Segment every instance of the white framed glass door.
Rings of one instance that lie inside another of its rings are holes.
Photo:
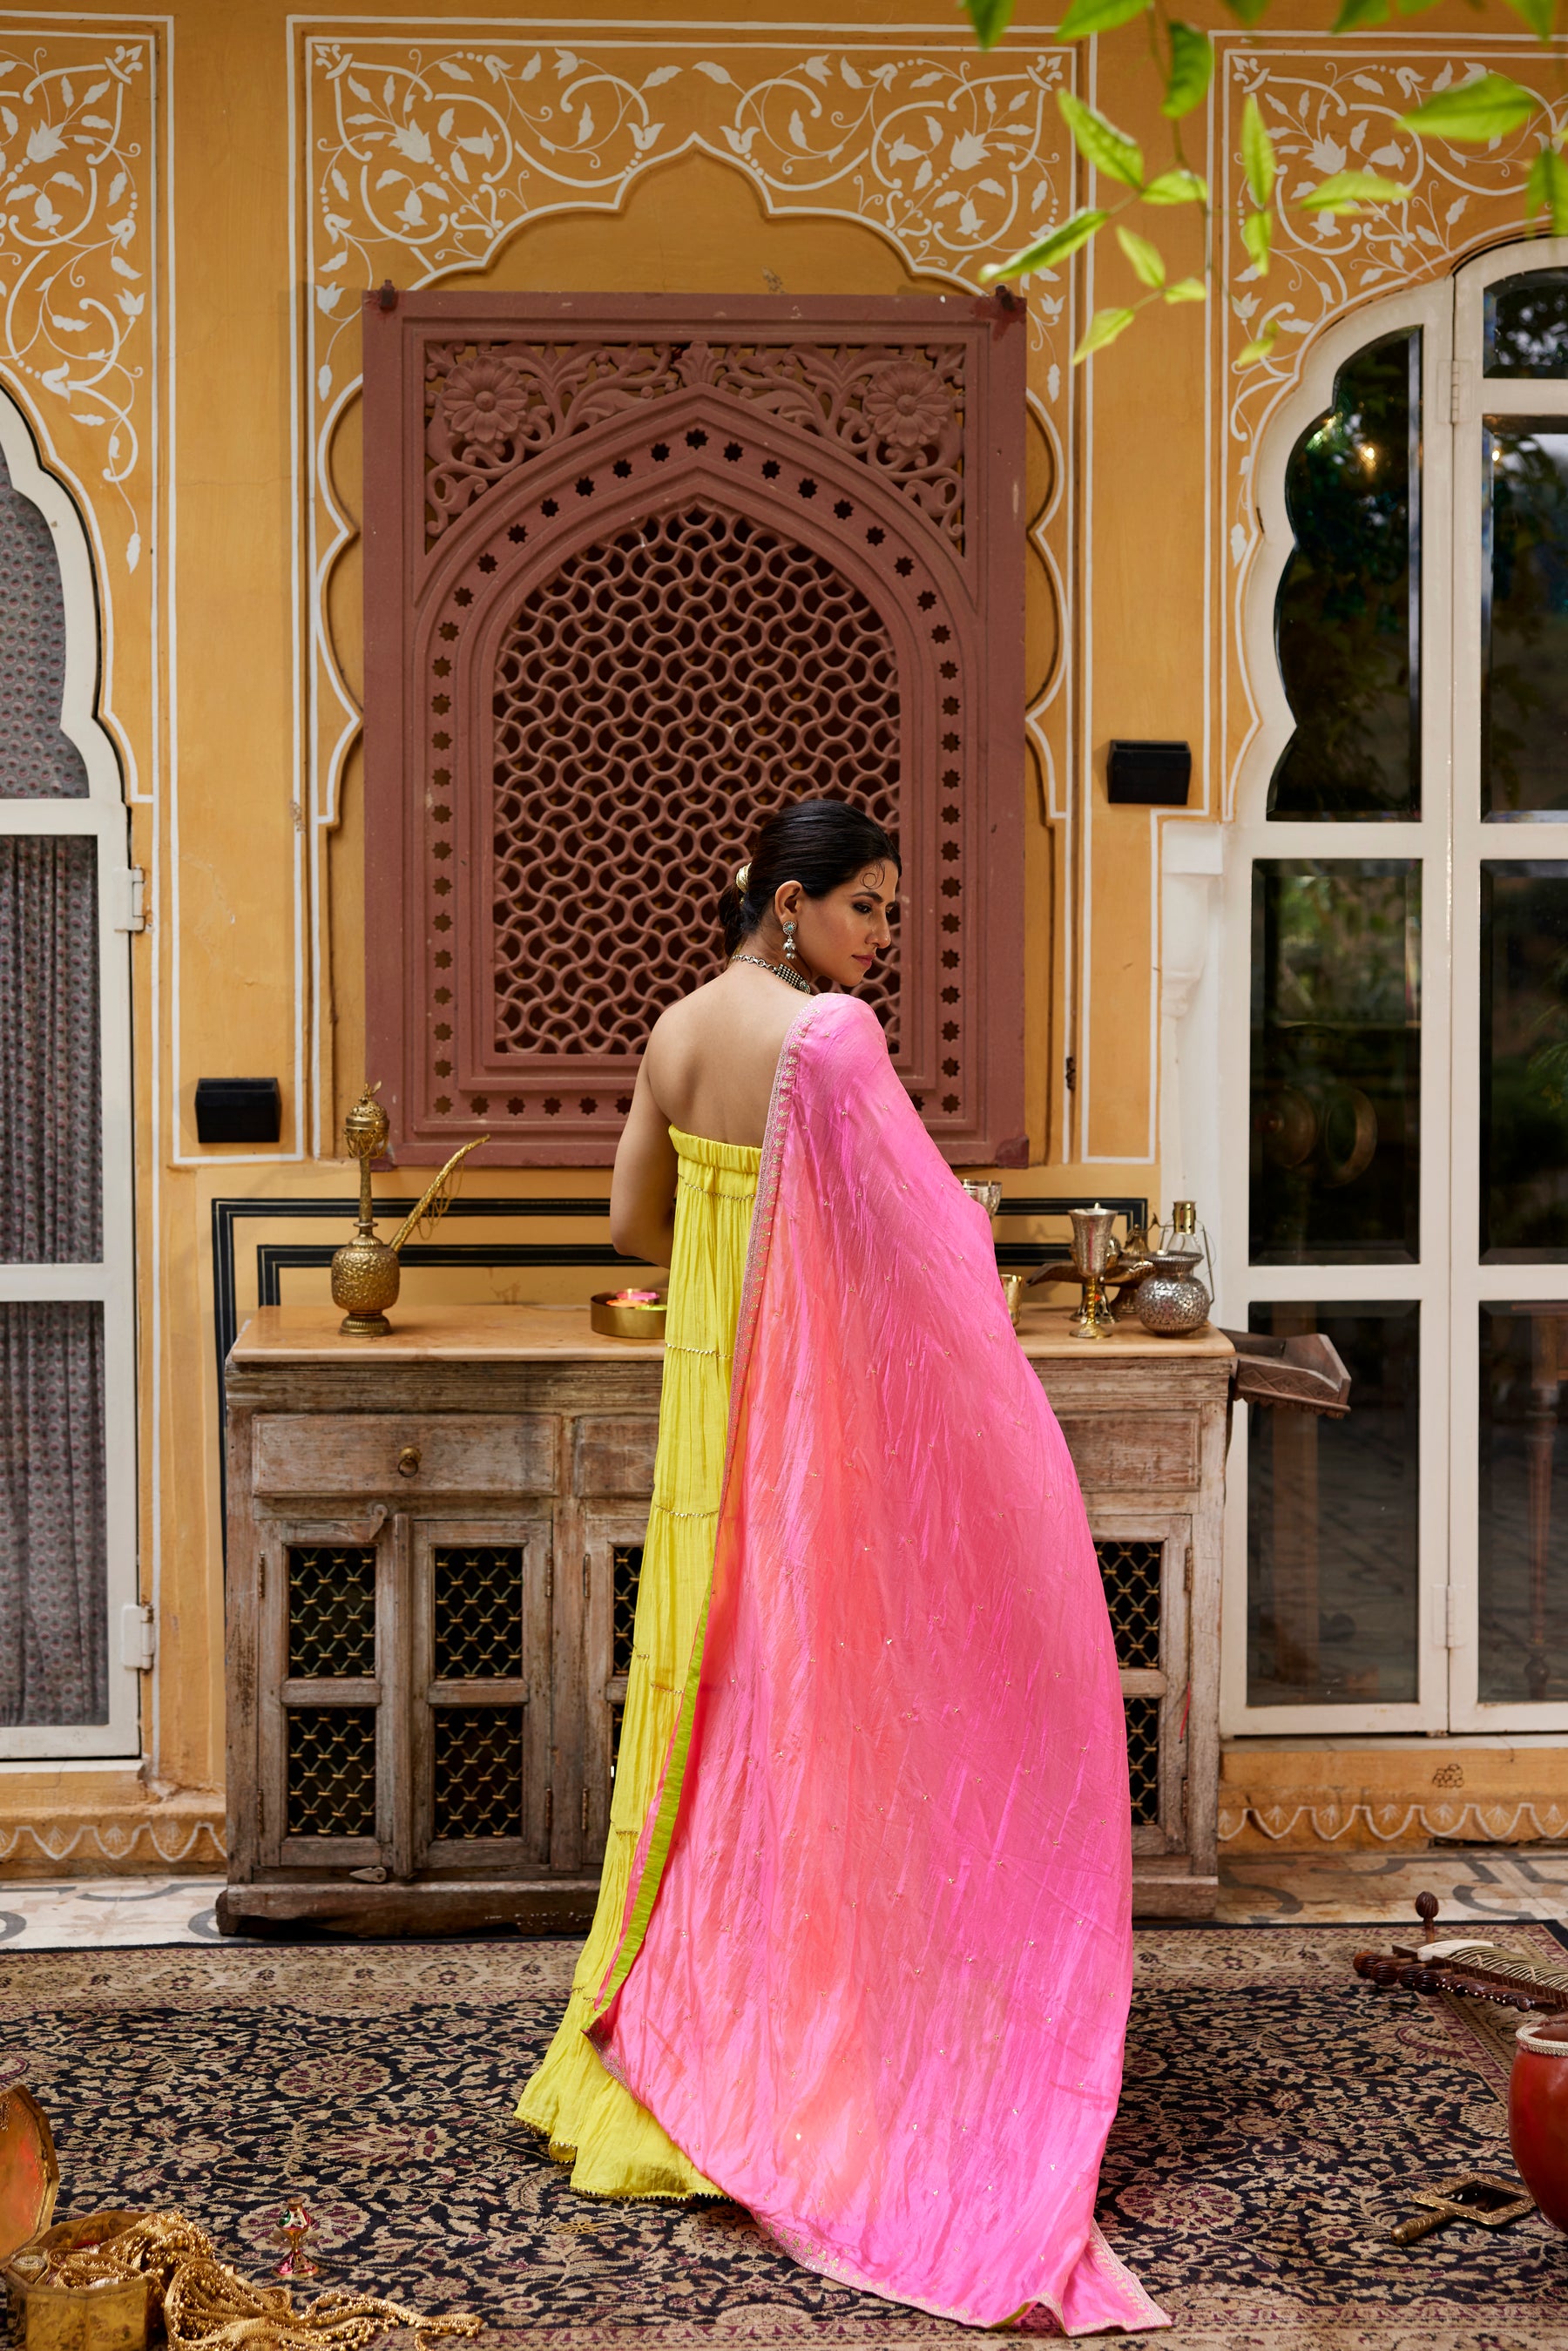
[[[1453,1352],[1451,1465],[1452,1727],[1461,1730],[1568,1729],[1568,238],[1503,248],[1466,267],[1456,279],[1454,421],[1454,1210],[1451,1262]]]
[[[135,1755],[140,1748],[139,1675],[120,1660],[120,1612],[138,1600],[130,977],[128,823],[113,748],[95,716],[99,626],[87,539],[65,488],[42,467],[21,414],[0,396],[0,1760]]]
[[[1221,1122],[1231,1141],[1221,1188],[1219,1288],[1226,1319],[1268,1335],[1326,1330],[1352,1371],[1353,1412],[1338,1424],[1285,1412],[1239,1416],[1229,1462],[1221,1727],[1228,1733],[1411,1732],[1445,1727],[1449,1200],[1449,727],[1443,640],[1450,582],[1447,420],[1453,321],[1448,287],[1396,297],[1327,334],[1262,447],[1257,486],[1266,549],[1251,580],[1243,626],[1261,705],[1226,860],[1223,925],[1228,970],[1220,1058]]]

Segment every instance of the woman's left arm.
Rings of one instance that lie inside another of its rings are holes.
[[[632,1102],[615,1157],[611,1198],[611,1238],[616,1249],[656,1266],[668,1267],[673,1246],[677,1162],[667,1123],[653,1100],[644,1066],[639,1069]]]

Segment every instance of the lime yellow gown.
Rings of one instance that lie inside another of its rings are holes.
[[[713,2196],[721,2192],[686,2160],[651,2116],[606,2071],[584,2033],[596,1991],[619,1941],[632,1856],[674,1729],[682,1685],[711,1573],[727,1436],[734,1344],[760,1157],[759,1150],[694,1137],[671,1127],[678,1170],[659,1434],[607,1848],[594,1920],[578,1964],[569,2004],[545,2060],[528,2084],[517,2110],[518,2117],[549,2137],[552,2157],[572,2166],[571,2186],[584,2194],[611,2198]]]

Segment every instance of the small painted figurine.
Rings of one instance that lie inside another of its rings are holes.
[[[284,2209],[277,2235],[287,2242],[288,2250],[275,2273],[281,2278],[310,2277],[319,2274],[319,2266],[305,2249],[305,2240],[319,2225],[302,2204],[296,2202]]]

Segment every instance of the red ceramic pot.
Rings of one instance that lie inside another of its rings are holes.
[[[1521,2025],[1515,2037],[1516,2050],[1511,2075],[1509,2109],[1511,2146],[1518,2170],[1543,2214],[1559,2229],[1568,2232],[1568,2017],[1558,2017]]]

